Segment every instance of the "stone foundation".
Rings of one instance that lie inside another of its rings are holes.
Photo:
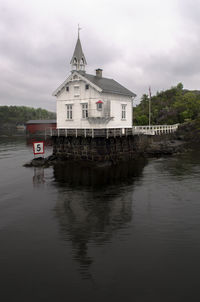
[[[84,160],[101,162],[110,161],[115,162],[120,161],[131,160],[135,158],[140,154],[144,153],[146,149],[149,145],[152,139],[150,136],[141,135],[139,136],[134,136],[112,137],[108,138],[102,137],[97,137],[93,138],[89,137],[63,137],[65,136],[57,137],[53,137],[53,155],[64,160],[76,160],[74,161]]]

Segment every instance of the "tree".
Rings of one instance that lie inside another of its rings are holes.
[[[165,91],[157,92],[157,94],[151,98],[151,124],[169,124],[182,123],[188,119],[193,120],[200,116],[200,91],[193,91],[183,90],[183,83],[178,83],[177,86],[172,87]],[[136,125],[148,125],[148,116],[149,100],[148,95],[143,94],[140,104],[136,106],[133,110],[133,123]]]
[[[30,107],[20,106],[0,106],[0,125],[10,124],[15,125],[18,123],[24,123],[31,119],[55,119],[56,115],[55,113],[40,108],[36,109]]]

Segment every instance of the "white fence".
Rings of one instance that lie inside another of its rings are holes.
[[[45,129],[45,136],[72,136],[79,137],[77,136],[92,137],[114,137],[118,136],[139,135],[141,134],[146,135],[160,135],[175,132],[178,128],[179,124],[174,124],[176,125],[166,125],[144,126],[134,126],[131,128],[123,128],[111,129],[107,128],[101,129],[53,129],[51,128]]]
[[[175,132],[178,128],[179,124],[176,124],[172,125],[161,125],[143,126],[133,126],[133,133],[136,134],[154,135],[158,135],[163,134]]]

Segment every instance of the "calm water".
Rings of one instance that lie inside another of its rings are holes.
[[[101,168],[81,167],[76,164],[60,165],[46,169],[25,168],[21,165],[33,158],[31,146],[27,146],[23,138],[8,139],[0,138],[0,276],[0,301],[24,301],[28,302],[45,301],[105,301],[176,301],[199,301],[200,283],[199,279],[200,265],[200,152],[192,152],[185,155],[138,161],[113,167]]]

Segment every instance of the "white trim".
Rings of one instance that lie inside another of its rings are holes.
[[[66,108],[66,118],[67,116],[66,120],[68,121],[72,121],[73,119],[73,104],[65,104]],[[67,117],[68,115],[69,117],[70,118]],[[67,107],[70,106],[72,107]]]
[[[83,120],[87,119],[88,115],[88,103],[83,103],[81,104],[82,108],[81,107],[82,111],[82,119],[85,119]],[[86,108],[84,108],[84,105],[86,105]]]
[[[74,93],[74,97],[79,97],[80,95],[80,85],[73,85]]]
[[[64,99],[65,105],[72,104],[73,106],[74,103],[74,101],[66,100],[65,100]]]
[[[102,92],[102,89],[98,86],[94,84],[82,75],[80,74],[79,73],[80,78],[91,86],[95,89],[100,92]]]
[[[122,121],[126,121],[127,113],[127,107],[126,109],[127,104],[121,104],[121,119]]]
[[[102,111],[103,109],[103,102],[101,103],[96,102],[97,108],[96,106],[97,110],[98,111]],[[101,106],[101,107],[98,106],[102,105]]]
[[[57,95],[63,88],[67,83],[69,83],[72,76],[71,74],[56,90],[52,93],[53,96],[57,96]]]
[[[96,90],[100,92],[102,92],[102,89],[98,86],[94,84],[82,75],[77,72],[72,72],[74,73],[70,75],[58,88],[54,91],[52,95],[54,96],[58,96],[57,95],[64,87],[67,83],[75,81],[79,81],[82,80],[88,84]],[[76,75],[78,76],[78,79],[75,79],[74,81],[73,76]]]

